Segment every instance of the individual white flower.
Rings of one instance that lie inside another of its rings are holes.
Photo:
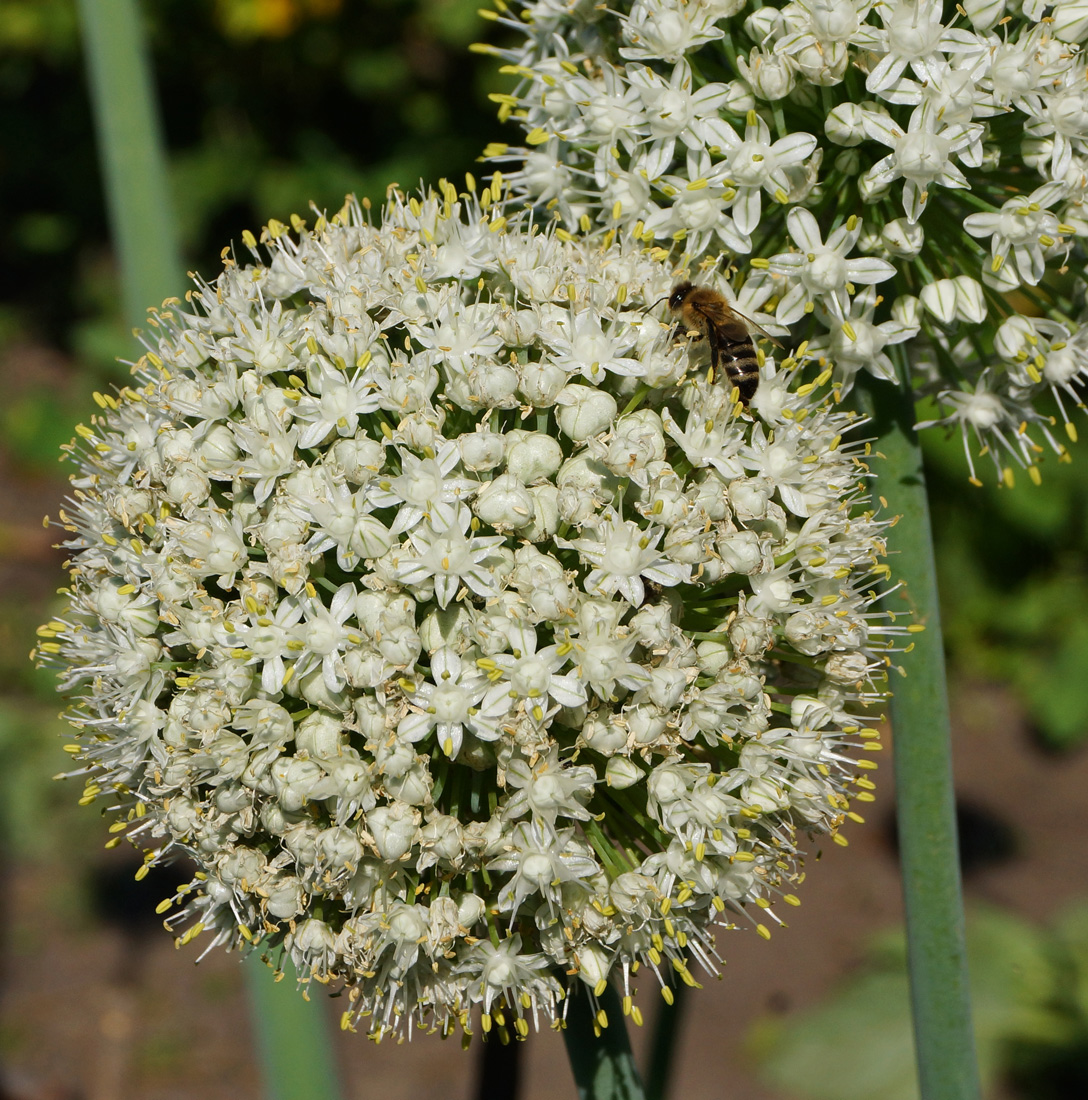
[[[632,86],[637,92],[648,121],[650,141],[641,160],[642,166],[651,180],[661,176],[672,163],[678,140],[689,149],[704,148],[714,143],[715,129],[711,122],[728,95],[728,88],[723,84],[710,83],[694,90],[691,69],[686,61],[680,61],[673,69],[667,80],[649,67],[632,65],[627,72]]]
[[[398,561],[397,580],[410,586],[433,580],[438,605],[444,608],[456,595],[462,583],[478,595],[487,596],[496,592],[495,579],[487,561],[492,548],[502,544],[502,535],[467,537],[472,515],[463,505],[456,513],[450,526],[436,527],[430,521],[409,534],[411,551]]]
[[[360,415],[374,411],[379,405],[366,372],[355,371],[350,378],[343,371],[320,359],[307,370],[310,392],[301,394],[294,413],[295,418],[306,425],[299,435],[299,446],[305,448],[322,442],[331,433],[346,437],[354,436]]]
[[[864,20],[873,6],[871,0],[803,0],[787,7],[790,26],[796,28],[778,40],[775,46],[779,51],[796,56],[812,48],[833,52],[833,47],[850,45],[871,49],[878,47],[881,40],[879,31]]]
[[[601,371],[627,376],[640,374],[642,366],[637,359],[623,354],[630,349],[634,341],[634,332],[621,330],[626,326],[614,325],[611,332],[606,332],[600,321],[589,314],[572,311],[570,315],[556,318],[548,328],[546,338],[552,350],[552,362],[565,371],[579,374],[590,383],[598,383]]]
[[[402,718],[397,729],[398,736],[410,742],[418,742],[435,729],[439,747],[448,757],[455,758],[461,746],[466,727],[482,740],[494,740],[499,736],[498,729],[480,711],[479,705],[488,687],[488,679],[476,669],[466,665],[455,651],[443,647],[430,655],[432,681],[425,681],[414,686],[410,694],[411,704],[419,709]]]
[[[1063,74],[1063,78],[1052,85],[1047,96],[1032,96],[1025,101],[1025,111],[1032,117],[1026,128],[1026,134],[1035,139],[1047,137],[1052,139],[1052,151],[1050,161],[1050,174],[1055,178],[1063,177],[1072,163],[1075,155],[1088,153],[1088,94],[1084,89],[1085,67],[1083,63],[1074,63]]]
[[[737,63],[739,72],[759,98],[768,101],[780,100],[789,94],[794,88],[798,67],[795,61],[789,56],[776,50],[769,50],[753,47],[748,57],[738,54]]]
[[[432,517],[436,526],[442,528],[453,526],[458,516],[458,502],[467,499],[479,486],[478,481],[450,475],[461,458],[456,442],[447,441],[436,455],[418,458],[407,450],[400,450],[401,474],[387,481],[372,483],[367,499],[374,508],[398,507],[397,518],[389,532],[392,536],[413,529],[424,517]]]
[[[585,805],[597,783],[596,772],[591,765],[568,766],[561,762],[555,749],[531,764],[521,756],[512,760],[506,770],[506,779],[513,791],[505,806],[505,815],[512,820],[529,813],[537,818],[553,822],[558,815],[584,820],[590,817]]]
[[[952,188],[965,188],[969,185],[961,170],[951,162],[952,155],[963,151],[976,140],[980,129],[974,124],[944,125],[938,113],[923,106],[912,111],[907,127],[903,129],[888,116],[876,112],[868,114],[865,121],[866,130],[870,137],[892,147],[892,152],[867,171],[861,181],[862,188],[876,195],[899,177],[904,180],[903,207],[908,221],[917,222],[929,197],[929,188],[935,184]]]
[[[848,284],[870,285],[891,279],[895,273],[893,265],[877,258],[863,257],[848,260],[846,256],[855,246],[862,230],[862,223],[855,215],[830,235],[824,245],[817,222],[810,212],[802,208],[794,208],[787,217],[790,235],[799,251],[780,254],[769,259],[768,268],[773,274],[789,276],[797,281],[779,302],[774,316],[780,324],[790,325],[812,310],[816,299],[837,319],[842,320],[848,307]]]
[[[505,854],[492,860],[487,866],[489,870],[511,872],[512,876],[499,894],[498,905],[501,911],[509,911],[512,925],[526,899],[535,894],[541,894],[552,916],[561,902],[563,885],[594,875],[598,869],[597,861],[591,856],[588,844],[578,839],[573,828],[555,830],[535,821],[530,823],[519,823],[515,826]]]
[[[740,233],[749,234],[758,226],[761,214],[761,193],[765,191],[780,202],[786,202],[791,187],[787,171],[802,163],[818,145],[816,137],[806,133],[789,134],[772,143],[770,129],[766,122],[753,110],[748,112],[743,139],[724,121],[717,130],[724,157],[723,166],[714,173],[718,176],[727,175],[736,190],[732,216]]]
[[[294,428],[286,430],[276,421],[272,421],[265,433],[246,424],[238,425],[234,432],[241,449],[249,454],[240,463],[238,473],[243,478],[256,480],[253,490],[255,502],[261,504],[274,489],[277,479],[294,469],[298,431]],[[197,493],[191,490],[181,495],[192,499]]]
[[[827,337],[814,340],[810,346],[810,353],[824,353],[834,368],[836,375],[848,391],[857,372],[864,369],[884,380],[894,381],[896,377],[894,367],[884,348],[904,341],[917,334],[918,324],[894,318],[878,323],[874,320],[878,296],[870,287],[851,301],[850,312],[843,322],[832,327]]]
[[[716,14],[711,7],[694,7],[671,2],[655,3],[650,0],[637,0],[623,26],[624,38],[630,45],[622,47],[619,52],[622,57],[632,60],[661,58],[668,61],[677,62],[693,47],[721,38],[723,32],[713,24]],[[726,7],[735,10],[740,7],[740,3],[731,3]]]
[[[952,411],[945,417],[918,425],[925,428],[933,424],[958,425],[972,482],[981,485],[975,470],[969,435],[973,434],[980,445],[980,454],[989,454],[999,477],[1008,482],[1012,476],[1001,463],[1003,455],[1012,456],[1022,467],[1034,469],[1035,455],[1030,443],[1019,430],[1016,407],[1013,401],[994,392],[995,380],[990,372],[985,372],[972,391],[960,390],[943,390],[938,395],[938,400],[942,405],[951,406]],[[990,446],[990,440],[996,440],[1000,446]]]
[[[577,550],[582,558],[596,566],[587,576],[584,583],[588,593],[609,596],[617,592],[637,608],[645,597],[645,580],[670,587],[688,579],[688,571],[677,563],[670,561],[655,548],[664,533],[662,529],[644,529],[631,520],[622,520],[615,511],[607,511],[591,537],[561,543]]]
[[[508,634],[511,653],[498,653],[478,661],[478,665],[487,672],[491,683],[480,707],[485,715],[501,717],[509,712],[512,703],[522,702],[531,720],[539,725],[560,706],[577,707],[587,701],[585,689],[575,676],[559,672],[568,662],[569,646],[554,644],[538,650],[536,632],[530,628],[513,626]]]
[[[884,25],[879,46],[886,52],[866,78],[866,90],[872,94],[878,94],[891,88],[908,68],[922,81],[926,80],[932,63],[948,53],[981,53],[986,47],[972,32],[945,26],[941,19],[943,0],[899,0],[889,5],[876,5],[876,11]]]
[[[337,564],[341,569],[350,570],[362,559],[382,557],[395,543],[394,536],[376,516],[364,490],[353,492],[348,484],[327,472],[310,487],[311,492],[304,492],[299,486],[284,497],[293,502],[299,512],[310,520],[313,533],[305,547],[310,554],[318,554],[335,547],[337,551]],[[284,547],[282,542],[274,548],[282,555]]]
[[[1026,196],[1006,201],[998,212],[970,214],[964,221],[964,229],[974,237],[990,237],[991,263],[983,268],[983,277],[998,276],[1007,264],[1005,275],[1012,274],[1016,281],[1036,286],[1043,276],[1047,257],[1062,248],[1062,232],[1072,232],[1069,228],[1061,225],[1056,214],[1048,209],[1066,195],[1066,185],[1051,181]]]

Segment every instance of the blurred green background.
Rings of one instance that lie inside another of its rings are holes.
[[[37,625],[50,615],[63,561],[39,519],[56,511],[65,488],[57,450],[90,409],[89,392],[122,376],[115,359],[131,354],[110,245],[81,54],[75,0],[0,0],[0,386],[0,904],[0,928],[7,954],[32,959],[52,942],[36,915],[46,909],[65,936],[89,936],[118,909],[96,824],[74,805],[73,791],[48,778],[64,767],[51,675],[34,671],[26,658]],[[190,268],[213,277],[223,248],[270,219],[317,206],[337,209],[347,191],[379,200],[391,182],[406,188],[475,170],[486,143],[510,139],[486,94],[506,87],[494,60],[468,51],[468,44],[503,32],[477,15],[475,0],[157,0],[145,6],[185,259]],[[1072,446],[1073,463],[1044,460],[1039,488],[1023,478],[1014,490],[969,486],[960,443],[930,432],[927,447],[948,654],[954,687],[985,685],[1022,724],[1023,751],[1074,764],[1088,735],[1088,602],[1085,446]],[[1049,927],[994,909],[976,920],[971,963],[994,978],[982,993],[994,1039],[985,1055],[1012,1097],[1060,1098],[1047,1080],[1083,1082],[1088,1038],[1088,923],[1082,909],[1070,909]],[[760,1025],[750,1055],[782,1095],[823,1097],[811,1083],[827,1078],[819,1056],[836,1028],[887,1052],[899,1071],[892,1081],[861,1075],[855,1091],[841,1084],[829,1100],[893,1100],[911,1093],[901,950],[885,936],[850,985],[797,1022]],[[35,1065],[28,1028],[10,1016],[0,1019],[0,1057]],[[175,1072],[186,1060],[186,1043],[159,1038],[143,1053],[151,1072]],[[997,807],[991,828],[1017,834],[1017,806]],[[18,1092],[0,1073],[0,1098],[37,1095]],[[999,966],[1017,943],[1015,967]],[[896,1011],[873,1013],[870,998]],[[227,996],[212,981],[206,997]]]

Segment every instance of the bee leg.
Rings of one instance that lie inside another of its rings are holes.
[[[708,384],[712,384],[716,376],[716,370],[721,356],[722,350],[720,342],[716,337],[714,333],[715,330],[711,329],[711,333],[709,337],[710,351],[710,364],[707,375],[707,380]]]

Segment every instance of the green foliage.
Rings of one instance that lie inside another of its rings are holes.
[[[62,783],[53,781],[51,775],[66,766],[66,758],[57,750],[66,727],[56,715],[56,706],[9,698],[0,701],[0,832],[4,839],[7,855],[30,860],[53,859],[58,852],[65,853],[65,861],[77,859],[80,852],[90,856],[88,832],[75,804],[81,790],[78,779]],[[96,836],[95,847],[101,842]]]
[[[0,0],[0,54],[6,63],[11,57],[39,57],[55,61],[70,59],[78,49],[78,28],[73,0]]]
[[[309,218],[308,203],[338,210],[347,191],[381,200],[390,181],[409,189],[445,176],[460,182],[488,142],[504,136],[486,92],[499,85],[496,60],[467,52],[469,41],[494,37],[495,25],[479,18],[475,0],[158,0],[142,5],[148,24],[185,261],[191,268],[213,277],[223,245],[239,240],[240,232],[294,211]],[[11,215],[0,227],[0,250],[5,255],[0,296],[11,304],[22,331],[66,350],[91,351],[99,374],[115,346],[107,332],[116,312],[116,291],[104,294],[98,286],[110,245],[76,20],[76,0],[0,0],[0,200]]]
[[[1043,481],[1038,487],[1023,476],[1013,490],[989,485],[976,489],[964,479],[961,442],[929,431],[924,438],[931,498],[946,644],[954,671],[1013,685],[1043,739],[1053,748],[1072,748],[1088,738],[1088,695],[1082,674],[1088,663],[1088,490],[1084,474],[1088,446],[1070,445],[1071,462],[1049,461],[1042,465]]]
[[[1012,1081],[1016,1097],[1030,1098],[1050,1097],[1045,1084],[1088,1047],[1088,905],[1081,904],[1067,911],[1051,929],[1040,928],[1002,910],[977,909],[968,920],[967,936],[974,1024],[982,1082],[989,1089],[999,1080]],[[902,933],[896,932],[875,940],[863,970],[824,1003],[792,1020],[760,1020],[750,1037],[750,1048],[767,1083],[803,1100],[914,1100],[918,1095],[912,1046],[905,950]],[[1088,1066],[1080,1062],[1081,1086],[1066,1095],[1083,1094],[1088,1082]],[[843,1058],[843,1038],[849,1037],[850,1057]]]

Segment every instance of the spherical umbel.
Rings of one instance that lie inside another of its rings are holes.
[[[523,1035],[540,1013],[553,1019],[566,981],[629,981],[640,963],[665,982],[715,964],[714,928],[750,924],[764,934],[799,871],[798,834],[838,831],[853,795],[872,797],[847,748],[861,742],[894,631],[871,607],[885,574],[881,523],[868,508],[860,450],[841,441],[852,422],[818,384],[796,385],[797,359],[763,359],[759,391],[744,409],[723,377],[709,384],[700,350],[647,305],[667,294],[679,274],[635,239],[588,244],[509,218],[488,188],[480,199],[447,187],[415,199],[394,194],[377,225],[355,202],[311,229],[271,224],[248,264],[232,259],[216,281],[156,315],[133,384],[110,396],[70,449],[78,468],[63,520],[70,557],[69,609],[44,628],[39,658],[60,667],[87,802],[101,799],[150,864],[187,852],[202,870],[162,908],[179,938],[248,951],[283,945],[303,980],[348,987],[346,1027],[365,1015],[374,1034],[471,1025],[472,1007]]]

